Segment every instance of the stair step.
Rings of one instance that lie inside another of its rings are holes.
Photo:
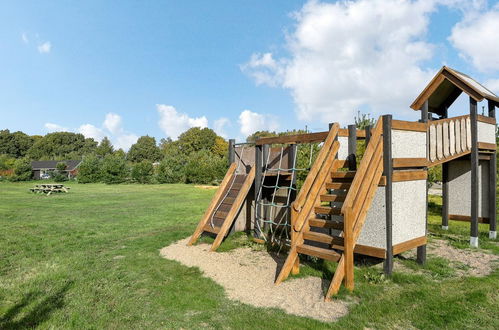
[[[308,231],[303,234],[304,239],[317,242],[334,245],[338,245],[342,246],[344,245],[344,241],[342,237],[339,237],[333,236],[323,233]]]
[[[218,234],[220,230],[220,227],[215,226],[213,227],[212,228],[210,224],[206,224],[203,229],[204,231],[209,232],[214,234]]]
[[[313,218],[309,220],[309,225],[313,227],[324,228],[340,230],[343,230],[344,224],[341,222],[337,222],[328,220]]]
[[[335,215],[341,215],[341,208],[338,207],[334,208],[326,206],[318,206],[314,208],[314,212],[318,214]]]
[[[235,197],[231,197],[227,196],[223,201],[223,205],[224,204],[232,205],[234,202],[236,198]]]
[[[327,260],[336,262],[340,259],[341,255],[336,252],[332,250],[321,248],[316,247],[304,244],[302,245],[297,246],[297,252],[303,254],[316,257]]]
[[[332,182],[330,183],[326,183],[326,189],[341,189],[343,190],[348,189],[351,187],[351,183],[341,182]]]
[[[244,183],[236,183],[236,182],[231,186],[230,190],[240,190],[243,184]]]
[[[346,194],[323,194],[325,195],[320,195],[320,201],[323,202],[344,202],[346,197]]]
[[[347,178],[352,179],[355,177],[356,171],[335,171],[331,172],[331,177],[334,178],[340,178],[345,179]]]

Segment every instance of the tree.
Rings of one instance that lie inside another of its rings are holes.
[[[31,162],[26,158],[20,158],[15,161],[13,169],[14,169],[14,175],[12,179],[16,181],[26,181],[31,179],[32,177],[32,173]]]
[[[0,154],[0,170],[9,170],[13,168],[14,164],[16,159],[6,154]]]
[[[132,169],[131,174],[132,179],[136,182],[144,184],[146,183],[150,183],[153,177],[153,173],[154,169],[152,164],[150,161],[144,160],[140,162],[133,165]]]
[[[101,172],[102,160],[95,155],[89,155],[84,157],[78,169],[77,179],[79,183],[93,183],[101,181]]]
[[[246,142],[251,143],[253,143],[260,138],[269,137],[275,137],[279,135],[275,132],[265,131],[258,131],[250,135],[246,138]]]
[[[156,180],[160,183],[185,183],[185,167],[187,160],[185,156],[177,154],[169,153],[164,158],[160,163],[156,170]]]
[[[67,178],[67,173],[65,172],[67,167],[66,163],[62,162],[58,162],[56,165],[56,170],[53,172],[52,177],[53,178],[55,182],[60,182],[67,181],[68,177]]]
[[[39,139],[34,143],[32,147],[28,150],[27,155],[30,159],[38,159],[36,160],[45,159],[68,159],[69,155],[72,158],[78,158],[94,152],[97,145],[96,141],[90,138],[85,139],[85,138],[82,134],[69,132],[56,132],[54,133],[50,133]]]
[[[215,144],[218,136],[212,129],[206,128],[193,127],[181,134],[176,142],[176,146],[177,145],[180,152],[186,155],[202,150],[209,150],[211,151]]]
[[[129,173],[128,167],[124,158],[114,155],[107,155],[104,159],[102,165],[102,179],[104,183],[111,184],[121,183],[126,181],[128,177]]]
[[[0,154],[5,154],[11,157],[16,158],[21,158],[25,156],[27,152],[32,146],[34,143],[34,138],[24,133],[19,131],[12,133],[8,130],[0,130]]]
[[[227,158],[213,157],[213,154],[208,150],[199,150],[201,151],[194,152],[189,155],[185,168],[186,183],[200,183],[204,184],[213,183],[216,179],[222,179],[227,169]]]
[[[98,156],[103,158],[104,157],[109,154],[112,154],[114,151],[114,149],[110,141],[107,137],[104,137],[103,139],[97,147],[95,151]]]
[[[158,161],[161,157],[161,152],[159,148],[156,144],[156,141],[154,137],[147,136],[143,136],[138,139],[136,143],[132,145],[127,155],[127,159],[132,162],[137,163],[146,160],[153,162]]]
[[[359,110],[357,116],[353,117],[355,118],[355,122],[356,128],[361,130],[366,128],[368,126],[374,126],[376,122],[377,121],[373,118],[372,117],[371,119],[369,114],[361,114]]]
[[[218,135],[215,139],[214,145],[212,146],[211,151],[216,155],[220,157],[224,157],[227,156],[228,152],[228,143],[226,140],[219,136]]]

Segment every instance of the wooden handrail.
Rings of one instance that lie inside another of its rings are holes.
[[[323,146],[319,152],[315,161],[309,173],[306,178],[304,183],[298,194],[297,198],[295,200],[292,204],[293,208],[297,211],[300,211],[303,205],[308,198],[308,196],[313,185],[317,178],[317,176],[322,167],[330,152],[331,147],[338,133],[339,127],[339,123],[333,124],[325,141]]]
[[[449,122],[457,120],[465,119],[470,117],[470,115],[461,115],[463,116],[459,116],[447,118],[437,120],[433,120],[428,122],[428,126],[439,125],[437,124],[442,124],[445,122]]]

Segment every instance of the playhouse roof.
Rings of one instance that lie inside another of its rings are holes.
[[[444,65],[441,70],[434,77],[412,104],[411,108],[415,110],[420,110],[426,100],[428,100],[428,111],[442,115],[448,107],[464,92],[474,99],[479,102],[485,99],[494,101],[499,103],[499,97],[472,78],[465,74]]]

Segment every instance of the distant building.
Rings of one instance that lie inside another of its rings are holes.
[[[66,170],[63,172],[67,172],[68,178],[72,178],[76,176],[78,171],[78,168],[82,160],[68,160],[60,161],[50,160],[48,161],[35,161],[31,162],[32,172],[33,170],[33,176],[36,180],[49,178],[52,172],[56,170],[58,163],[62,162],[66,164]]]

